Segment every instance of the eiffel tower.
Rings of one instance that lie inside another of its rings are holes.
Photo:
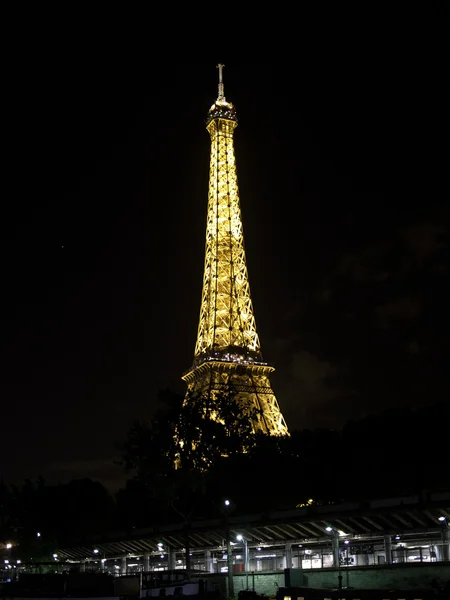
[[[263,361],[250,292],[244,245],[243,230],[239,197],[233,137],[237,122],[235,106],[224,98],[223,64],[219,64],[218,98],[208,112],[206,126],[211,138],[211,146],[204,271],[199,323],[193,365],[182,377],[187,385],[185,403],[197,394],[206,394],[212,401],[221,391],[232,390],[236,400],[257,409],[259,415],[253,425],[254,431],[274,435],[288,435],[288,429],[271,386],[269,376],[275,369]]]

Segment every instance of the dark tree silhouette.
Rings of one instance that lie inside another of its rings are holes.
[[[132,480],[128,486],[129,493],[140,489],[154,511],[153,515],[159,522],[163,519],[181,518],[185,531],[186,563],[189,570],[189,528],[195,512],[211,512],[214,506],[207,493],[210,472],[225,456],[230,460],[247,452],[255,445],[253,423],[258,417],[259,411],[239,400],[232,388],[215,395],[214,401],[206,394],[193,394],[185,400],[167,392],[160,397],[166,402],[166,407],[158,412],[149,424],[135,423],[131,429],[127,438],[119,447],[122,451],[123,463]],[[118,498],[120,512],[130,496],[122,493]]]
[[[52,486],[45,483],[42,478],[35,481],[27,480],[20,486],[0,487],[0,495],[2,538],[11,542],[10,556],[17,559],[39,561],[53,560],[52,556],[58,547],[74,545],[83,540],[88,540],[97,535],[104,535],[112,526],[114,511],[114,500],[102,485],[89,479],[74,480],[66,484]]]
[[[152,445],[144,445],[147,427],[135,431],[134,443],[127,448],[135,450],[136,469],[134,477],[151,476],[144,481],[180,516],[189,519],[195,509],[202,516],[217,515],[217,508],[224,497],[233,498],[238,512],[292,508],[313,500],[315,504],[334,503],[352,499],[364,500],[376,497],[421,492],[432,489],[450,487],[447,463],[447,424],[449,420],[449,405],[443,403],[420,409],[398,408],[349,422],[340,430],[321,429],[292,431],[290,436],[278,437],[252,433],[250,420],[233,405],[233,398],[223,395],[223,405],[211,406],[203,398],[182,408],[180,420],[172,419],[171,437],[179,425],[180,438],[188,441],[180,453],[176,443],[170,450],[162,488],[157,486],[158,480],[148,468],[148,464],[159,465],[158,449],[169,447],[173,440],[168,438],[162,444],[152,437]],[[215,417],[222,409],[230,410],[230,420],[221,424],[211,417],[213,409]],[[179,470],[172,471],[172,452],[179,453]],[[136,445],[137,433],[141,443]]]

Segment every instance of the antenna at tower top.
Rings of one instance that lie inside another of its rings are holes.
[[[225,100],[224,92],[223,75],[223,70],[224,64],[218,63],[217,67],[219,70],[219,74],[218,95],[218,100],[226,101]]]

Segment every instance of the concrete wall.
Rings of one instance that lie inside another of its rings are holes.
[[[342,586],[365,589],[418,589],[430,586],[435,582],[442,587],[450,578],[450,563],[392,565],[376,567],[354,567],[347,569],[341,569],[342,581]],[[303,586],[309,588],[323,588],[328,589],[337,588],[339,571],[334,569],[313,569],[309,570],[291,569],[282,572],[278,571],[248,574],[248,588],[269,598],[274,598],[279,587],[292,586]],[[246,574],[237,574],[233,577],[235,597],[237,598],[239,591],[246,589]]]
[[[450,563],[423,564],[415,564],[391,565],[379,567],[354,567],[341,569],[342,581],[342,587],[348,587],[366,589],[387,589],[391,588],[406,589],[416,589],[431,586],[434,580],[442,587],[450,578]],[[290,578],[287,574],[287,583],[291,580],[290,585],[303,585],[309,588],[337,588],[339,571],[334,569],[301,570],[291,569]],[[300,576],[297,583],[297,576]],[[300,571],[297,575],[296,571]]]
[[[248,573],[248,588],[259,594],[263,594],[268,597],[275,597],[278,587],[285,587],[285,571],[274,571],[276,572]],[[240,574],[233,577],[234,591],[236,598],[240,591],[246,589],[246,578],[245,574]]]

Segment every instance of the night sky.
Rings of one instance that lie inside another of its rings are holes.
[[[0,473],[8,484],[43,475],[50,483],[91,476],[114,490],[123,481],[122,469],[114,464],[114,442],[122,440],[134,420],[151,418],[159,389],[185,392],[181,375],[192,363],[199,314],[203,268],[210,141],[204,124],[207,112],[217,95],[217,61],[224,61],[225,96],[239,111],[235,145],[251,292],[264,359],[276,367],[272,383],[289,428],[340,427],[346,420],[398,406],[421,406],[449,399],[450,213],[448,197],[448,117],[441,63],[420,59],[420,52],[336,49],[322,59],[313,53],[292,62],[237,63],[220,55],[203,64],[162,64],[116,51],[36,53],[9,92],[2,204],[1,376],[0,380],[2,453]]]

